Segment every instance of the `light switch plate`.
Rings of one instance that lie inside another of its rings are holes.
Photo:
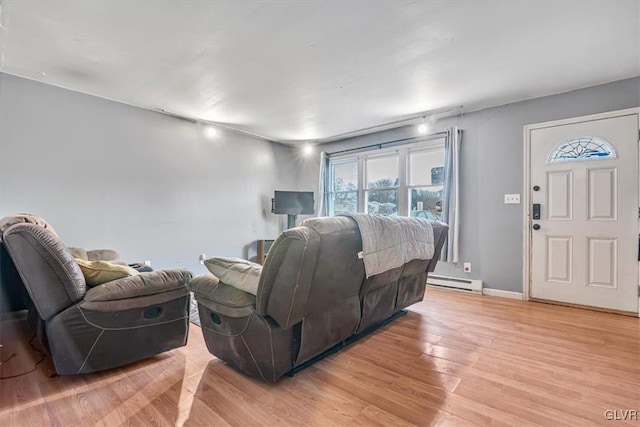
[[[520,204],[520,194],[505,194],[504,197],[504,204]]]

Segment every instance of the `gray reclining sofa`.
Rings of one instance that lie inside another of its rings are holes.
[[[307,219],[301,226],[288,230],[281,234],[271,247],[260,277],[256,296],[224,284],[212,275],[196,277],[190,285],[198,303],[203,335],[210,352],[243,373],[270,382],[275,382],[282,376],[352,336],[376,325],[405,308],[423,299],[428,272],[433,272],[446,238],[448,228],[446,224],[432,221],[435,251],[432,260],[412,260],[400,267],[366,278],[363,261],[357,255],[362,249],[361,236],[356,222],[347,216]]]
[[[37,330],[39,341],[50,351],[57,374],[80,374],[108,369],[131,363],[186,344],[189,322],[188,315],[190,294],[187,285],[192,276],[187,270],[166,270],[146,273],[111,281],[88,289],[83,275],[72,254],[45,221],[33,215],[11,225],[11,218],[3,218],[2,243],[4,254],[10,256],[11,267],[19,277],[30,297],[29,316]]]

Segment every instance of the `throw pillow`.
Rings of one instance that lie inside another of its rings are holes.
[[[257,291],[260,277],[262,270],[262,266],[258,264],[239,258],[214,257],[204,261],[204,263],[208,270],[223,283],[231,286],[253,295],[257,295]]]
[[[85,278],[86,283],[89,288],[94,287],[110,281],[132,276],[139,274],[136,270],[128,266],[115,264],[105,261],[88,261],[77,258],[75,260],[78,264]]]

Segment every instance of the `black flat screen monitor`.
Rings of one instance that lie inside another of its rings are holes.
[[[293,214],[310,215],[314,214],[314,196],[313,192],[278,191],[275,191],[274,199],[272,199],[272,213],[277,214]]]

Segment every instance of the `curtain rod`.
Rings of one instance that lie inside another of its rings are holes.
[[[405,145],[410,143],[415,142],[427,141],[440,138],[446,136],[450,131],[443,131],[424,136],[416,137],[405,138],[396,140],[373,144],[367,145],[365,146],[347,149],[334,152],[326,153],[328,157],[336,155],[361,151],[365,151],[369,149],[374,148],[382,149],[382,148],[390,145],[394,146],[398,146]]]

